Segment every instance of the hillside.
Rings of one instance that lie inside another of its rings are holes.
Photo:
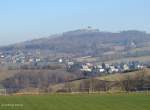
[[[0,48],[0,51],[3,52],[14,53],[19,50],[24,52],[25,53],[30,53],[28,52],[35,54],[37,50],[41,53],[41,55],[45,56],[49,53],[49,56],[60,56],[58,57],[65,56],[76,56],[74,57],[83,56],[87,56],[89,55],[95,57],[99,57],[103,60],[109,59],[109,60],[121,58],[130,57],[149,56],[150,54],[150,49],[149,51],[150,43],[150,34],[149,34],[145,32],[132,30],[128,31],[124,31],[116,33],[106,32],[102,32],[96,29],[81,29],[79,30],[71,31],[45,38],[37,39],[16,44],[3,47]]]
[[[150,69],[146,69],[146,70],[139,71],[126,73],[124,74],[119,74],[121,73],[114,74],[98,77],[91,78],[87,79],[83,79],[70,82],[57,84],[53,85],[50,85],[49,87],[52,92],[62,92],[66,91],[66,92],[70,91],[75,92],[79,92],[77,91],[83,92],[106,91],[128,91],[128,89],[132,89],[131,90],[136,88],[138,91],[138,88],[141,89],[141,87],[145,87],[145,88],[150,86]]]
[[[81,72],[77,71],[76,73],[68,72],[64,69],[65,65],[69,58],[74,61],[74,59],[78,62],[93,62],[100,63],[104,61],[107,63],[115,63],[121,61],[129,61],[136,60],[145,62],[149,61],[150,55],[150,34],[140,31],[132,30],[128,31],[124,31],[116,33],[108,32],[102,32],[96,29],[81,29],[67,32],[57,35],[52,36],[45,38],[37,39],[20,43],[7,46],[0,48],[0,63],[2,67],[6,65],[6,66],[13,65],[18,70],[14,70],[11,68],[4,70],[3,67],[0,71],[0,84],[7,88],[12,88],[16,89],[15,92],[21,91],[30,88],[38,88],[42,89],[47,92],[50,91],[55,91],[57,92],[62,91],[66,91],[62,88],[67,88],[68,92],[72,88],[78,91],[82,91],[83,88],[87,90],[91,89],[91,81],[94,81],[95,87],[97,91],[105,91],[117,88],[116,90],[122,89],[122,84],[126,82],[128,75],[118,74],[100,77],[92,78],[88,79],[76,80],[77,79],[83,78]],[[56,61],[58,64],[58,58],[63,58],[61,57],[66,57],[65,61],[62,67],[58,65],[55,65]],[[49,67],[49,69],[43,69],[31,67],[31,65],[35,65],[35,67],[38,67],[38,63],[44,67]],[[139,79],[135,79],[131,77],[132,84],[137,83],[133,87],[138,83]],[[18,69],[16,65],[21,64],[22,69]],[[144,87],[150,83],[146,81]],[[59,82],[61,84],[55,84]],[[50,66],[50,64],[54,66]],[[138,76],[137,74],[134,76]],[[146,77],[149,78],[149,76]]]

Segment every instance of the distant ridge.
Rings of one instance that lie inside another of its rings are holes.
[[[65,32],[61,34],[51,36],[46,38],[42,38],[24,42],[7,46],[3,47],[0,48],[0,51],[7,52],[5,51],[10,52],[19,50],[26,51],[34,51],[38,49],[40,51],[46,51],[52,53],[56,53],[69,55],[73,54],[74,55],[84,56],[88,55],[95,56],[100,56],[104,54],[104,53],[113,52],[116,54],[119,54],[124,52],[128,53],[131,49],[136,48],[141,48],[150,47],[150,34],[146,33],[146,32],[134,30],[122,31],[117,33],[107,32],[102,32],[98,30],[100,29],[94,29],[90,27],[86,28],[88,29],[81,29]],[[133,45],[134,43],[134,47]]]

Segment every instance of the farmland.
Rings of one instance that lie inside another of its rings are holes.
[[[116,93],[112,94],[108,94],[104,93],[106,94],[62,94],[44,95],[40,95],[36,96],[32,95],[20,96],[0,96],[0,110],[150,110],[150,95],[149,95],[145,93],[134,93],[128,94],[120,93],[122,94]]]

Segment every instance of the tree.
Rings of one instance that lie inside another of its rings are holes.
[[[136,74],[136,79],[135,77],[136,82],[135,80],[136,84],[135,85],[137,90],[144,90],[145,80],[145,71],[143,70],[141,71],[140,72]]]
[[[131,78],[128,74],[125,79],[125,80],[122,81],[122,89],[128,92],[129,91],[132,89],[132,83],[133,85],[132,80]]]

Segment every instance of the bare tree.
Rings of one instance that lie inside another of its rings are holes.
[[[122,89],[128,92],[131,90],[132,84],[132,80],[130,76],[128,74],[125,79],[125,80],[122,81]]]

